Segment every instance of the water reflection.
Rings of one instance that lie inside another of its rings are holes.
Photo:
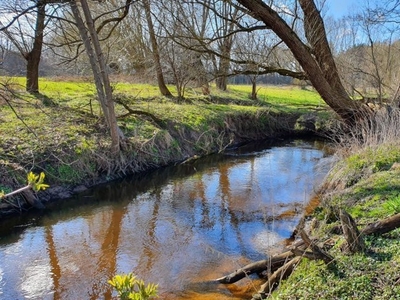
[[[34,215],[3,225],[0,241],[0,296],[10,299],[110,299],[115,296],[107,282],[115,273],[126,273],[132,271],[147,282],[159,283],[161,299],[245,299],[257,289],[253,281],[247,280],[228,286],[217,284],[212,280],[244,265],[253,260],[261,259],[285,238],[290,235],[317,182],[322,178],[326,171],[319,163],[325,155],[315,142],[297,141],[278,147],[263,144],[244,147],[224,154],[215,156],[102,186],[81,195],[72,201],[57,204],[43,215]]]

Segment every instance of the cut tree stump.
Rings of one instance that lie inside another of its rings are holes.
[[[340,210],[340,214],[339,214],[342,227],[344,236],[346,240],[347,244],[346,245],[345,250],[351,253],[361,252],[364,251],[365,247],[364,241],[362,236],[360,233],[354,220],[351,216],[350,214],[343,210]]]

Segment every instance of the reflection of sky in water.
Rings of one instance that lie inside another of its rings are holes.
[[[306,204],[316,181],[320,176],[316,171],[316,164],[324,154],[316,149],[283,147],[257,151],[254,155],[236,155],[216,163],[202,171],[194,172],[189,176],[156,181],[145,191],[137,193],[138,185],[127,183],[114,189],[108,188],[99,194],[106,198],[106,204],[83,208],[66,209],[42,219],[43,225],[26,229],[12,241],[0,245],[0,259],[3,263],[0,271],[0,293],[11,299],[23,298],[32,299],[76,299],[80,298],[107,299],[111,296],[111,290],[106,282],[116,273],[133,272],[146,281],[158,283],[163,296],[177,294],[167,299],[181,299],[177,295],[186,290],[193,282],[220,277],[226,272],[226,261],[232,261],[232,271],[236,268],[233,263],[261,259],[270,248],[289,236],[298,222],[298,218],[278,220],[273,218],[287,209],[291,209],[289,203]]]

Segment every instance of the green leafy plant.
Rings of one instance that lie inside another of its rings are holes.
[[[41,172],[40,175],[37,175],[32,172],[31,172],[27,174],[28,185],[35,191],[37,191],[44,190],[50,186],[46,184],[44,184],[45,175],[44,172]]]
[[[118,295],[121,300],[147,300],[153,297],[157,297],[158,290],[158,285],[152,284],[152,283],[145,285],[144,281],[136,278],[135,274],[129,273],[128,274],[116,275],[110,280],[109,279],[108,283],[113,286],[118,293]]]
[[[44,184],[45,175],[42,171],[39,176],[33,173],[34,172],[29,172],[27,176],[27,179],[28,183],[26,186],[6,194],[2,189],[0,192],[0,199],[3,199],[17,194],[29,189],[33,189],[35,191],[45,190],[50,185]]]

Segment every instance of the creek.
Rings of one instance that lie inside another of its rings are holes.
[[[110,299],[116,296],[107,282],[116,274],[133,272],[147,283],[151,282],[159,285],[159,299],[189,299],[194,300],[217,299],[248,299],[259,287],[256,278],[246,278],[235,284],[225,285],[215,283],[214,279],[221,277],[253,261],[260,260],[280,249],[292,232],[329,168],[330,157],[325,142],[311,140],[287,140],[278,142],[264,142],[254,143],[214,155],[116,181],[95,187],[65,201],[56,201],[44,211],[32,211],[22,216],[4,220],[0,225],[0,299]]]

